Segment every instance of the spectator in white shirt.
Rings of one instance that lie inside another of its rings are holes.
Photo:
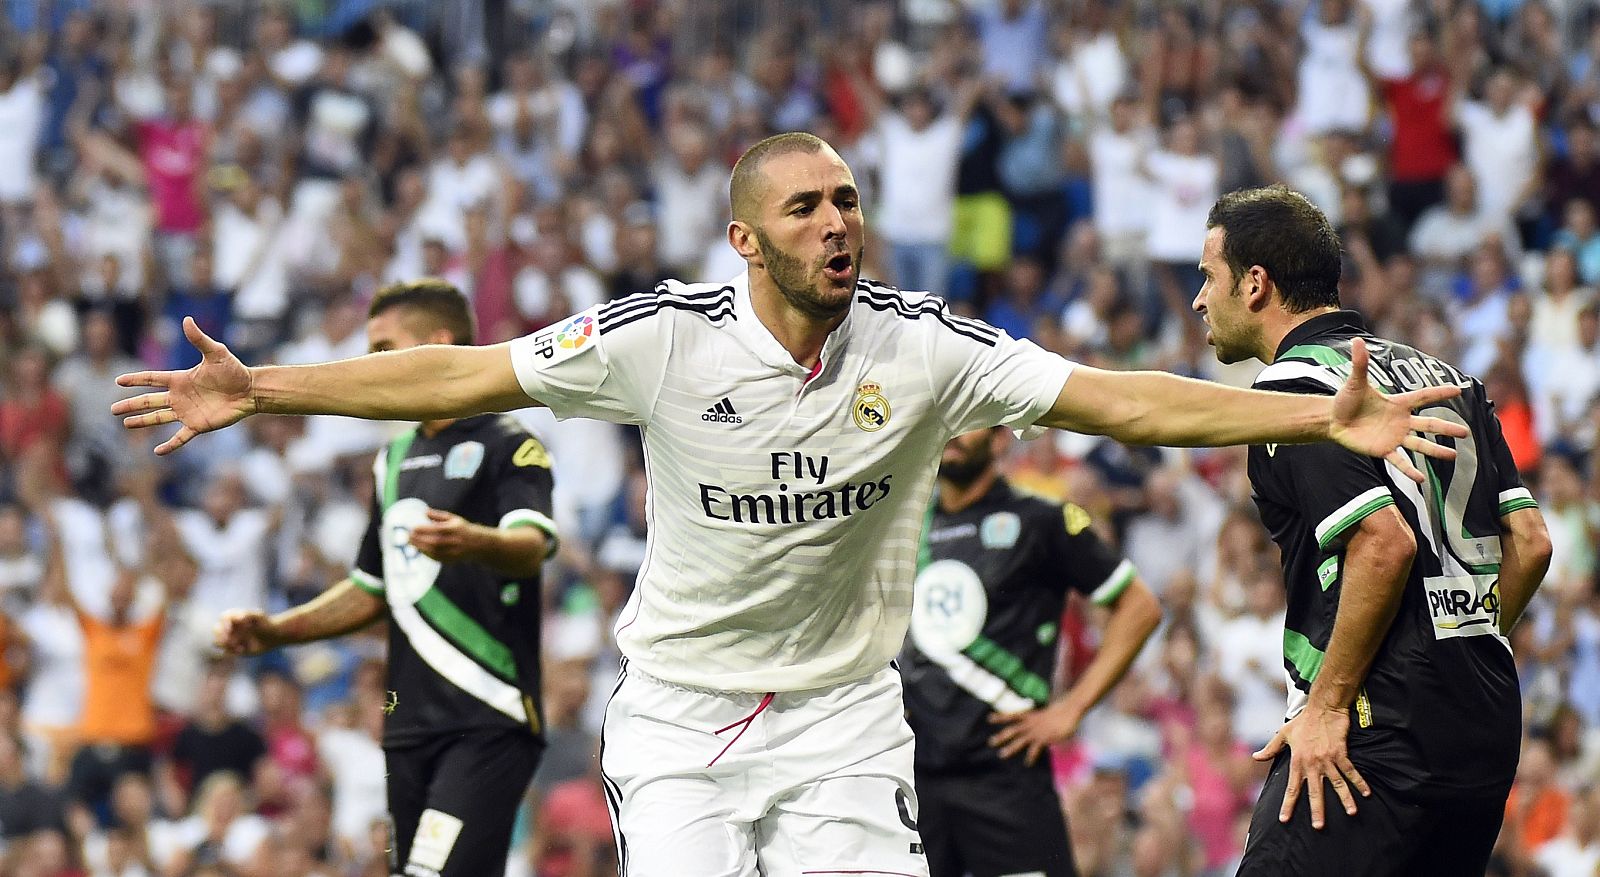
[[[1462,260],[1489,240],[1496,240],[1510,255],[1518,252],[1516,231],[1507,217],[1489,214],[1478,209],[1477,188],[1473,175],[1465,165],[1456,165],[1446,176],[1446,201],[1424,212],[1410,233],[1410,249],[1420,261],[1423,271],[1420,285],[1424,292],[1437,297],[1447,297],[1454,277],[1460,271]]]
[[[1055,101],[1068,113],[1086,118],[1095,123],[1103,123],[1110,111],[1113,101],[1129,84],[1129,65],[1106,5],[1092,1],[1081,8],[1081,20],[1074,25],[1061,27],[1055,36],[1060,57],[1055,69],[1052,88]]]
[[[1571,249],[1553,245],[1546,253],[1541,288],[1534,298],[1529,338],[1529,350],[1539,348],[1553,349],[1575,345],[1578,341],[1578,316],[1594,299],[1594,291],[1581,285],[1576,255]]]
[[[36,177],[34,172],[37,149],[45,111],[43,92],[34,62],[17,57],[14,47],[11,55],[0,67],[0,167],[7,169],[0,177],[0,205],[11,206],[28,200],[34,192]]]
[[[956,170],[960,157],[963,123],[978,95],[975,83],[954,97],[952,104],[941,113],[930,90],[918,86],[899,96],[896,107],[885,103],[872,85],[861,82],[856,89],[866,100],[880,152],[878,230],[887,243],[895,282],[902,288],[944,293],[949,263],[948,248],[955,197]]]
[[[333,789],[332,824],[337,843],[359,858],[375,852],[367,848],[371,836],[370,827],[373,821],[384,816],[388,810],[382,745],[383,705],[368,691],[357,694],[356,726],[352,728],[330,726],[319,734],[317,743],[319,756],[331,776]]]
[[[1594,441],[1594,425],[1588,415],[1600,392],[1600,303],[1589,300],[1572,320],[1575,337],[1568,343],[1544,345],[1532,339],[1523,353],[1523,372],[1529,385],[1535,425],[1541,442],[1547,445],[1563,444],[1573,448],[1590,448]]]
[[[1197,265],[1205,241],[1207,216],[1219,193],[1220,164],[1212,153],[1202,148],[1201,133],[1196,120],[1186,116],[1174,122],[1169,129],[1167,148],[1150,153],[1143,159],[1143,171],[1151,182],[1150,213],[1151,221],[1147,249],[1150,258],[1158,267],[1157,278],[1164,298],[1181,311],[1181,303],[1200,287]]]
[[[1282,723],[1286,702],[1286,687],[1282,661],[1282,646],[1285,612],[1280,571],[1274,566],[1261,569],[1246,583],[1246,611],[1222,624],[1215,632],[1214,652],[1219,673],[1235,692],[1233,722],[1238,735],[1254,749],[1266,743]]]
[[[1359,66],[1360,30],[1353,3],[1349,0],[1320,0],[1314,16],[1308,16],[1300,28],[1304,47],[1298,68],[1297,111],[1301,128],[1308,134],[1314,136],[1337,130],[1362,130],[1367,126],[1370,104],[1369,88]]]
[[[713,159],[710,133],[697,123],[678,122],[667,133],[667,153],[653,164],[651,171],[658,214],[666,219],[660,227],[658,251],[669,272],[676,276],[702,276],[699,272],[701,259],[712,242],[725,238],[727,215],[725,204],[729,168]]]
[[[201,509],[182,510],[176,517],[176,525],[186,547],[199,563],[200,571],[191,598],[193,608],[209,610],[214,617],[235,605],[264,605],[267,595],[266,566],[268,541],[276,525],[278,514],[245,506],[246,493],[238,470],[223,468],[214,473],[204,492]]]
[[[1144,109],[1135,99],[1124,95],[1111,104],[1109,125],[1096,127],[1089,136],[1089,153],[1094,208],[1092,220],[1101,240],[1102,255],[1111,266],[1123,272],[1134,290],[1143,291],[1147,272],[1147,237],[1150,226],[1150,203],[1152,184],[1140,171],[1140,158],[1156,146],[1156,133],[1148,122]]]
[[[1542,182],[1541,162],[1535,105],[1540,96],[1527,88],[1508,67],[1494,72],[1486,82],[1483,102],[1458,98],[1453,108],[1454,119],[1463,139],[1465,163],[1472,173],[1477,186],[1477,208],[1489,218],[1510,220],[1537,213],[1534,199]]]

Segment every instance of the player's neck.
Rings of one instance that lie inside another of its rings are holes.
[[[948,514],[958,513],[970,507],[988,493],[1000,475],[991,467],[968,484],[962,485],[943,478],[938,480],[938,504],[941,512]]]
[[[1334,305],[1297,313],[1291,313],[1280,308],[1268,316],[1263,322],[1261,338],[1261,349],[1257,351],[1257,358],[1265,364],[1272,364],[1285,337],[1307,321],[1340,310],[1340,306]]]
[[[423,436],[427,438],[433,438],[458,420],[456,419],[447,419],[445,420],[428,421],[420,423],[420,430]]]
[[[752,308],[762,324],[798,364],[810,368],[816,366],[828,335],[843,322],[846,313],[822,319],[801,311],[789,304],[767,277],[760,283],[752,270],[750,287]]]

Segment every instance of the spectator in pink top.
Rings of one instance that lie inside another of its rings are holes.
[[[155,214],[158,257],[169,278],[182,278],[187,268],[187,258],[195,244],[195,237],[206,222],[203,180],[209,137],[207,126],[193,115],[190,85],[186,80],[175,78],[168,81],[164,90],[166,109],[162,115],[137,124],[134,131]]]

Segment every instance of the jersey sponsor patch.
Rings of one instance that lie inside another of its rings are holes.
[[[1021,521],[1017,514],[1007,511],[992,513],[985,517],[980,526],[980,540],[985,548],[1004,550],[1015,546],[1021,534]]]
[[[420,469],[436,467],[440,465],[443,458],[437,454],[428,454],[403,459],[398,466],[398,471],[412,471]]]
[[[1436,639],[1499,634],[1498,615],[1500,601],[1498,575],[1494,574],[1424,577],[1424,584]]]
[[[427,505],[422,499],[407,497],[394,503],[383,515],[385,541],[383,546],[386,593],[390,603],[416,604],[434,586],[441,568],[440,562],[424,554],[410,542],[413,528],[429,522]]]
[[[442,871],[465,824],[456,817],[431,808],[423,811],[420,818],[409,856],[407,874],[411,873],[410,866],[415,865],[436,872]]]
[[[914,601],[910,627],[914,644],[922,653],[935,660],[958,654],[977,639],[987,618],[988,598],[980,578],[970,566],[957,560],[945,559],[930,564],[915,578]]]
[[[470,479],[478,472],[485,455],[484,445],[476,441],[467,441],[456,444],[447,453],[444,464],[444,478],[449,479]]]

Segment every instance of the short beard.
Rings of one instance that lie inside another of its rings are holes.
[[[941,461],[938,470],[938,478],[965,489],[974,483],[990,468],[993,460],[986,455],[979,452],[959,461]]]
[[[838,317],[848,310],[853,295],[836,302],[823,299],[816,291],[816,276],[804,261],[787,253],[773,243],[759,227],[754,232],[767,272],[786,301],[798,311],[814,319],[824,320]],[[854,267],[859,271],[864,247],[852,254]]]

